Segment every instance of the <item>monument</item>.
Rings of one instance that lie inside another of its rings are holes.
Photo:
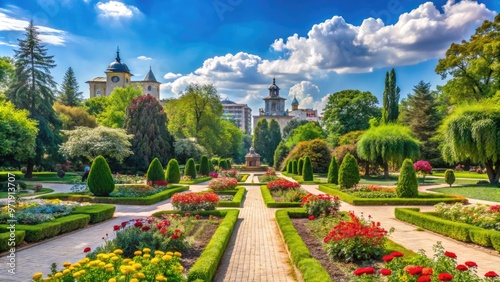
[[[251,148],[250,146],[249,152],[246,154],[245,159],[246,168],[260,168],[260,154],[256,153],[254,150],[253,145]]]

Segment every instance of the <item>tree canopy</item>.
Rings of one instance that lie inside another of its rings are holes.
[[[97,96],[99,97],[95,97],[85,100],[80,106],[86,110],[89,114],[97,117],[98,116],[103,112],[104,112],[109,103],[108,98],[107,96]]]
[[[14,62],[11,58],[7,57],[0,57],[0,94],[5,90],[7,89],[10,82],[14,74]]]
[[[112,128],[122,128],[126,117],[126,110],[134,98],[136,98],[142,95],[142,90],[141,90],[130,85],[125,88],[115,88],[111,93],[107,100],[106,106],[104,110],[98,117],[98,121],[99,125],[100,125]]]
[[[25,161],[35,154],[35,142],[38,131],[37,122],[29,118],[29,112],[26,110],[18,110],[11,102],[1,103],[0,101],[0,136],[3,136],[0,139],[0,159],[9,158],[19,161]]]
[[[56,101],[53,106],[53,107],[62,123],[62,130],[72,130],[80,126],[88,127],[92,128],[97,127],[97,122],[95,117],[87,113],[84,108],[78,107],[67,106]]]
[[[382,123],[392,123],[397,122],[399,114],[399,107],[400,89],[397,85],[396,78],[396,74],[394,69],[391,69],[391,71],[386,73],[384,85],[383,101],[382,114]]]
[[[305,124],[294,129],[289,137],[286,142],[287,146],[291,148],[298,143],[303,141],[307,141],[319,138],[324,139],[326,138],[326,134],[321,126],[316,121],[312,121]]]
[[[308,121],[306,120],[302,120],[298,118],[292,118],[283,129],[282,134],[282,138],[285,140],[289,139],[288,138],[292,133],[294,129],[300,126],[308,123]]]
[[[267,120],[265,118],[261,118],[254,127],[253,141],[253,145],[256,153],[261,154],[261,162],[265,163],[269,163],[271,157],[268,150],[269,146],[270,139],[269,132],[269,128]],[[274,151],[273,156],[274,158]]]
[[[73,70],[70,66],[64,75],[61,87],[59,91],[59,96],[58,98],[59,102],[67,106],[77,106],[81,103],[82,99],[82,92],[79,91],[79,86],[75,75]]]
[[[274,164],[274,153],[282,139],[281,134],[280,126],[276,119],[271,119],[271,120],[268,125],[269,127],[269,138],[268,151],[267,155],[269,160],[268,164],[271,166],[275,165]]]

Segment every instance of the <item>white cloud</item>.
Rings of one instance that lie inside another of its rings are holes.
[[[170,72],[166,74],[162,77],[165,79],[172,79],[177,78],[182,76],[182,74],[178,73],[177,74]]]
[[[296,84],[290,88],[288,96],[291,101],[295,97],[299,102],[299,106],[302,108],[312,108],[316,98],[317,99],[320,98],[320,91],[318,86],[314,84],[309,81],[302,81]]]
[[[65,41],[65,36],[68,34],[64,31],[44,26],[36,26],[39,33],[39,39],[44,43],[55,45],[64,45]],[[14,18],[4,13],[0,12],[0,31],[20,31],[24,32],[26,27],[29,25],[29,21]],[[5,45],[12,45],[12,42],[0,42],[0,44]],[[3,9],[1,10],[7,12],[7,10]]]
[[[96,5],[97,9],[100,10],[100,17],[113,18],[117,19],[120,18],[130,18],[136,14],[141,14],[138,8],[134,6],[130,5],[126,5],[121,2],[112,0],[105,3],[99,1]]]
[[[140,55],[142,56],[138,56],[137,59],[142,60],[146,60],[144,61],[151,60],[153,59],[150,57],[144,56]]]

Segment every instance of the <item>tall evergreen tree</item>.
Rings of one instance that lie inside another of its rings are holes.
[[[257,122],[257,124],[254,129],[253,140],[253,145],[255,152],[260,154],[262,159],[261,161],[268,164],[271,157],[268,152],[269,142],[269,129],[267,120],[264,117]]]
[[[61,90],[59,91],[59,95],[58,100],[63,104],[67,106],[78,106],[82,101],[82,92],[79,91],[79,86],[73,70],[70,66],[64,76],[62,85],[61,86]]]
[[[274,168],[277,170],[279,170],[282,163],[284,159],[285,159],[289,152],[289,149],[283,141],[281,141],[276,149],[274,153]]]
[[[397,85],[396,76],[395,70],[393,68],[390,72],[386,72],[384,87],[383,99],[382,118],[382,123],[393,123],[397,121],[399,114],[399,107],[400,89]]]
[[[150,95],[134,98],[131,104],[127,107],[126,116],[124,123],[124,127],[128,134],[134,135],[131,141],[133,154],[127,160],[128,164],[140,170],[145,170],[153,159],[157,157],[161,163],[167,163],[173,156],[173,138],[167,129],[167,117],[162,107],[156,99]]]
[[[271,166],[275,165],[274,164],[274,154],[282,138],[281,135],[280,128],[279,124],[276,119],[272,119],[269,123],[269,133],[268,156],[268,164]]]
[[[36,144],[35,155],[28,159],[27,166],[26,178],[32,178],[33,168],[35,164],[39,165],[45,155],[52,157],[56,155],[59,148],[58,146],[61,141],[58,132],[61,126],[61,122],[58,118],[52,106],[55,99],[53,90],[56,89],[56,84],[49,70],[56,66],[52,56],[47,56],[47,48],[41,43],[37,29],[31,21],[26,29],[25,39],[18,39],[19,48],[15,51],[15,73],[13,78],[13,82],[7,91],[7,98],[19,109],[24,109],[28,110],[30,114],[30,118],[37,121],[39,129],[36,140]]]

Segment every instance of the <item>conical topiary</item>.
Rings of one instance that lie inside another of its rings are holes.
[[[152,162],[151,162],[147,171],[147,182],[161,181],[165,181],[165,174],[161,163],[158,158],[154,158]]]
[[[396,193],[399,198],[414,198],[418,197],[418,181],[414,167],[413,162],[409,159],[405,159],[400,170],[400,172],[396,189]]]
[[[298,165],[297,160],[293,160],[292,163],[292,173],[294,174],[298,174]]]
[[[169,183],[179,183],[181,178],[180,170],[179,165],[176,159],[171,159],[168,164],[167,166],[166,173],[166,181]]]
[[[293,171],[293,162],[291,159],[289,162],[288,160],[287,167],[287,173],[292,173]]]
[[[115,186],[111,171],[108,164],[103,156],[97,156],[94,160],[90,169],[89,175],[87,181],[88,186],[90,191],[96,196],[108,196],[114,190]]]
[[[304,159],[302,158],[300,158],[298,162],[298,168],[297,166],[298,174],[301,175],[302,175],[303,167],[304,163]]]
[[[207,156],[203,155],[200,160],[200,172],[199,170],[200,175],[204,175],[205,176],[209,175],[210,171],[209,161],[208,160]]]
[[[332,157],[329,168],[328,172],[327,183],[338,184],[338,175],[339,177],[338,165],[336,161],[335,157]]]
[[[189,158],[187,162],[185,167],[184,174],[185,176],[189,176],[192,179],[196,179],[197,174],[194,160],[193,158]]]
[[[451,169],[447,169],[445,172],[445,174],[444,179],[446,183],[450,185],[450,188],[455,181],[455,178],[454,171]]]
[[[302,175],[304,181],[313,181],[313,173],[312,164],[310,159],[309,156],[306,156],[304,160],[304,165]]]
[[[229,158],[227,159],[226,160],[227,169],[231,169],[232,167],[231,163],[231,159]]]
[[[214,166],[220,166],[219,161],[220,161],[219,158],[213,158],[212,157],[211,162],[213,165]]]
[[[357,184],[358,184],[360,180],[360,176],[358,164],[354,156],[348,153],[345,156],[339,169],[338,183],[341,188],[351,188]]]

